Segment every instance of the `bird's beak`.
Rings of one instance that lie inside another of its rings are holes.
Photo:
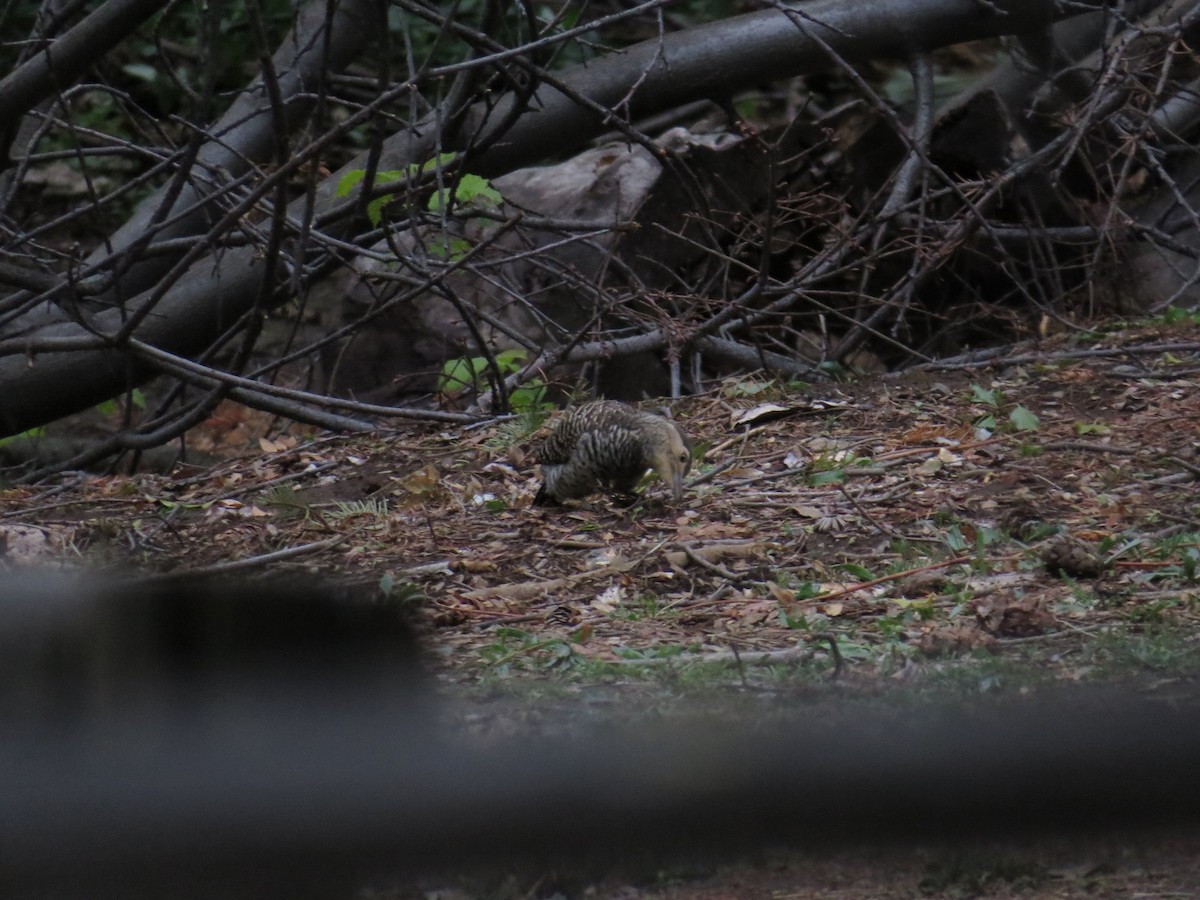
[[[683,476],[681,472],[675,471],[672,477],[672,494],[676,505],[682,504],[683,496]]]

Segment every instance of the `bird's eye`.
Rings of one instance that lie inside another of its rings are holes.
[[[686,452],[681,452],[679,456],[679,461],[682,463],[686,463],[689,458],[689,454]]]

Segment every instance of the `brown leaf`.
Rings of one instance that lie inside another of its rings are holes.
[[[774,582],[767,582],[768,590],[774,599],[781,604],[791,604],[795,603],[796,597],[795,591],[787,589]]]

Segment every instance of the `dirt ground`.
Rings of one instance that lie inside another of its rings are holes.
[[[489,696],[537,700],[565,689],[596,683],[668,699],[680,690],[817,690],[829,692],[1038,690],[1044,685],[1128,678],[1148,692],[1188,691],[1200,656],[1200,325],[1186,320],[1054,338],[978,366],[944,367],[855,383],[790,385],[764,378],[731,379],[670,406],[697,446],[696,460],[681,509],[654,480],[631,509],[598,497],[554,509],[535,508],[537,434],[521,434],[521,419],[464,428],[418,425],[367,437],[306,436],[236,408],[223,409],[191,440],[224,461],[203,470],[180,465],[169,475],[70,474],[39,485],[8,484],[0,492],[0,568],[89,566],[142,573],[311,574],[348,583],[410,609],[430,649],[431,664],[446,691],[485,705]],[[1175,837],[1063,846],[909,851],[815,859],[783,853],[720,867],[557,888],[553,878],[480,890],[426,885],[389,896],[579,896],[613,898],[1001,897],[1185,897],[1200,894],[1195,842]]]

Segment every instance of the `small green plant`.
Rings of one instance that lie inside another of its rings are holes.
[[[326,517],[331,520],[364,517],[380,520],[386,519],[388,515],[388,504],[386,499],[366,499],[353,501],[335,501],[335,508],[326,513]]]
[[[1170,325],[1182,324],[1193,325],[1200,324],[1200,311],[1192,311],[1184,308],[1176,307],[1172,307],[1164,312],[1159,318],[1164,323]]]
[[[971,546],[970,543],[964,535],[959,524],[954,523],[947,529],[944,540],[948,549],[955,555],[961,555]]]
[[[623,605],[614,610],[614,617],[621,618],[631,622],[652,619],[659,619],[671,611],[667,608],[663,608],[658,597],[652,593],[646,593],[632,603]]]
[[[437,213],[443,212],[451,205],[491,208],[499,206],[503,201],[502,195],[494,189],[486,178],[467,173],[462,175],[452,189],[445,187],[436,188],[426,203],[428,210]],[[415,182],[423,176],[448,166],[457,158],[457,153],[443,153],[423,163],[414,163],[403,169],[376,171],[374,184],[383,185],[404,182]],[[347,196],[366,179],[366,170],[355,169],[348,172],[340,179],[335,194],[339,197]],[[395,199],[395,194],[389,193],[375,198],[367,204],[368,219],[375,227],[381,224],[385,207]],[[447,248],[456,252],[464,252],[470,247],[460,239],[451,239],[448,243],[452,245],[457,242],[462,246]]]
[[[517,348],[503,351],[494,355],[495,373],[486,357],[461,357],[446,361],[438,380],[438,391],[445,396],[455,398],[467,392],[478,392],[484,389],[489,374],[497,374],[501,379],[520,371],[528,356],[527,350]],[[545,399],[547,384],[540,378],[536,377],[508,393],[509,407],[515,412],[544,414],[554,407]],[[540,425],[540,420],[533,430]]]
[[[1190,547],[1182,553],[1180,567],[1185,581],[1191,584],[1195,584],[1200,581],[1200,548],[1194,547]]]
[[[1169,624],[1176,620],[1175,613],[1181,604],[1180,597],[1171,597],[1151,601],[1134,607],[1126,616],[1128,622],[1135,624]]]
[[[493,668],[495,674],[506,675],[515,669],[528,669],[543,670],[555,668],[569,668],[576,660],[576,653],[571,641],[561,638],[543,639],[518,629],[504,627],[496,629],[496,641],[482,650],[483,659]]]
[[[779,610],[779,616],[781,624],[786,628],[808,632],[813,631],[812,624],[800,609],[794,608],[790,610],[781,606]]]
[[[862,582],[873,580],[877,576],[865,567],[856,563],[845,563],[836,567]]]
[[[1003,415],[1008,406],[1007,398],[999,388],[988,389],[976,384],[972,386],[971,399],[988,407],[993,411],[976,419],[975,424],[976,428],[992,432],[996,431],[998,427],[997,417]],[[1007,413],[1007,428],[1019,432],[1036,430],[1040,425],[1040,420],[1037,415],[1019,403]]]

